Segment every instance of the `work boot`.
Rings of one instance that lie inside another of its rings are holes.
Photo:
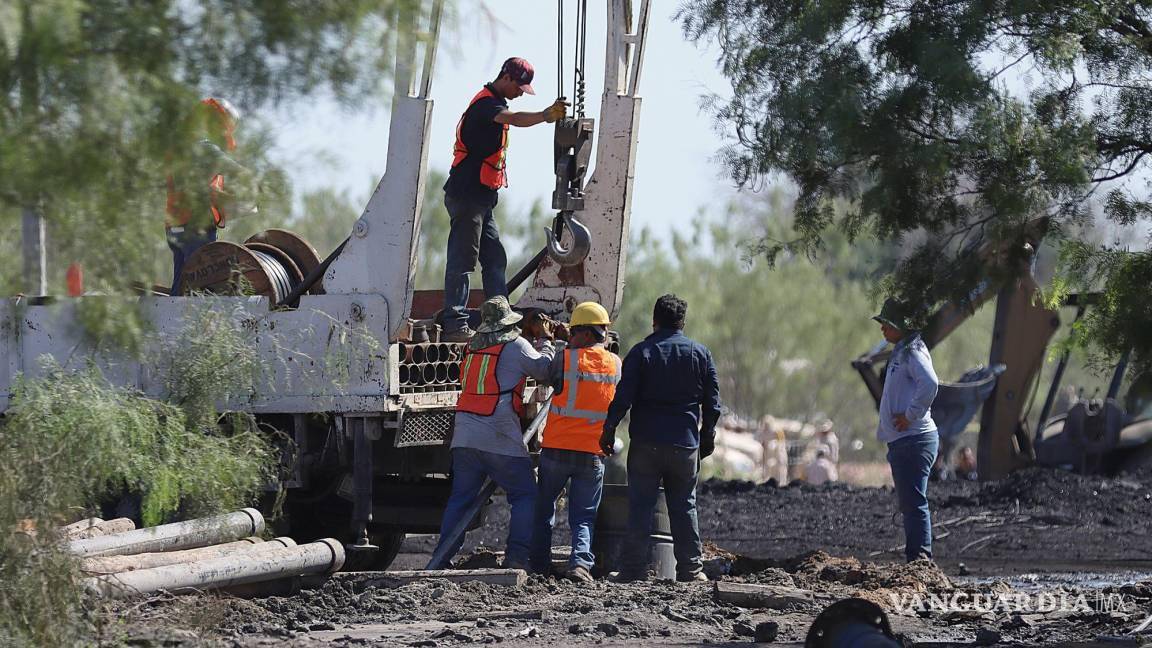
[[[440,342],[448,343],[459,342],[468,342],[476,333],[467,324],[462,327],[451,331],[447,330],[443,331],[439,337]]]
[[[691,574],[677,575],[676,580],[679,582],[706,582],[710,579],[702,572],[696,572]]]
[[[569,569],[565,575],[566,578],[577,583],[591,583],[595,580],[588,569],[581,565],[576,565]]]

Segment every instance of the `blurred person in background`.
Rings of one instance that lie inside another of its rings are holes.
[[[839,465],[840,453],[840,443],[837,435],[835,434],[833,421],[829,420],[825,420],[820,425],[817,432],[817,443],[826,447],[828,460],[835,465]]]
[[[805,480],[812,485],[819,485],[828,482],[833,482],[838,481],[838,473],[836,465],[832,461],[827,446],[820,446],[817,450],[814,458],[805,468]]]
[[[259,191],[257,180],[252,172],[231,157],[237,147],[234,135],[241,117],[239,110],[224,98],[208,97],[199,102],[192,116],[192,132],[201,137],[193,145],[170,153],[167,162],[168,170],[165,226],[167,243],[173,254],[173,276],[170,295],[180,294],[182,269],[187,260],[201,247],[217,240],[217,230],[225,227],[229,216],[256,211],[256,197]]]

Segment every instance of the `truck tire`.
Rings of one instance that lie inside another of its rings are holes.
[[[383,571],[389,568],[400,551],[406,536],[404,532],[379,532],[371,534],[372,543],[380,548],[371,562],[373,571]]]

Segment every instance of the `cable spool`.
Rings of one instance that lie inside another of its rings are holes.
[[[205,293],[220,295],[254,294],[274,298],[287,282],[287,276],[280,264],[270,256],[228,241],[216,241],[203,246],[190,256],[182,270],[180,286],[182,294]]]
[[[266,295],[275,302],[282,300],[292,289],[292,284],[284,267],[273,256],[257,250],[252,250],[253,254],[265,269],[273,286],[272,294]]]
[[[303,281],[304,273],[291,255],[273,244],[252,241],[243,245],[225,241],[217,241],[199,248],[187,261],[182,272],[181,286],[182,294],[205,293],[220,295],[254,294],[266,297],[276,303],[282,300],[298,285]]]
[[[282,255],[281,262],[288,266],[283,259],[287,259],[299,271],[300,277],[293,285],[297,285],[322,263],[317,251],[304,239],[295,233],[285,230],[273,228],[254,234],[245,241],[245,246],[251,248],[253,244],[259,244],[270,247]],[[322,282],[318,282],[306,291],[306,294],[324,294]],[[260,247],[261,251],[269,252],[264,247]]]

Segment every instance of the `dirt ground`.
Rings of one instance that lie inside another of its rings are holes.
[[[902,533],[892,490],[835,484],[821,486],[707,482],[699,490],[700,529],[708,544],[707,570],[715,579],[805,589],[812,599],[783,604],[774,609],[746,609],[716,600],[712,583],[577,584],[536,577],[520,588],[429,580],[393,589],[356,590],[335,581],[293,596],[245,600],[221,596],[164,597],[122,605],[115,613],[134,645],[201,646],[350,646],[371,645],[454,646],[479,642],[516,646],[618,644],[660,645],[743,644],[754,640],[757,627],[781,645],[801,645],[814,617],[830,603],[853,595],[871,600],[886,610],[895,631],[910,645],[1118,645],[1100,640],[1129,632],[1152,612],[1152,473],[1106,479],[1032,468],[995,483],[950,482],[930,485],[937,563],[900,564]],[[481,564],[502,543],[508,511],[502,500],[496,500],[486,526],[469,535],[472,564]],[[396,565],[411,569],[426,560],[436,538],[411,538]],[[560,526],[555,543],[567,544]]]

